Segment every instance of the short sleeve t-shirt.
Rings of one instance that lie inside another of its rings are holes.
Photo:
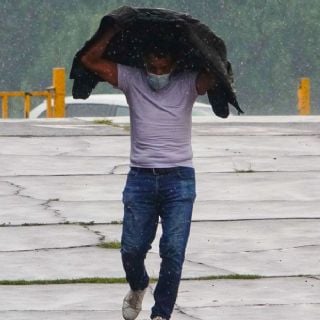
[[[118,64],[118,87],[125,95],[129,106],[131,127],[131,139],[130,162],[131,166],[151,168],[163,168],[179,166],[186,166],[193,167],[192,159],[193,155],[191,143],[192,109],[194,103],[198,95],[196,88],[196,81],[197,73],[189,71],[171,75],[169,84],[165,87],[155,92],[149,85],[147,81],[147,75],[146,70]]]

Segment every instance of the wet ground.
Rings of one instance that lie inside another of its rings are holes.
[[[226,119],[196,118],[193,125],[193,146],[197,183],[197,198],[194,209],[192,229],[177,303],[172,319],[181,320],[307,319],[314,320],[320,317],[320,117],[255,117],[236,116]],[[119,119],[112,125],[95,124],[91,119],[45,119],[41,120],[0,120],[0,281],[0,319],[46,320],[121,319],[121,302],[128,289],[128,284],[89,283],[13,285],[16,280],[46,280],[90,278],[124,278],[119,250],[102,248],[99,244],[120,241],[122,210],[121,196],[129,163],[130,138],[126,119]],[[159,268],[158,244],[161,228],[146,261],[149,274],[156,278]],[[153,302],[152,293],[155,284],[152,283],[143,305],[144,312],[137,319],[147,319]],[[262,277],[247,279],[247,275]]]

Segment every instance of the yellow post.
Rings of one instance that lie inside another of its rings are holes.
[[[24,101],[24,118],[29,118],[31,102],[31,94],[27,92],[25,92]]]
[[[3,97],[2,95],[2,117],[3,119],[7,119],[9,115],[8,110],[8,96],[4,95]]]
[[[301,78],[300,80],[300,84],[298,90],[298,109],[299,115],[310,115],[310,107],[311,87],[310,78]]]
[[[54,117],[65,117],[65,102],[66,86],[65,73],[65,69],[63,68],[54,68],[53,71],[53,87],[55,88],[54,109]]]
[[[52,100],[52,95],[50,91],[48,91],[48,94],[46,100],[47,98],[47,110],[46,112],[47,118],[52,118],[53,116]]]

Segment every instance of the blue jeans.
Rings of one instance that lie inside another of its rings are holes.
[[[147,287],[149,283],[149,277],[144,262],[146,255],[155,237],[159,219],[161,219],[162,233],[160,241],[160,255],[162,259],[159,277],[154,293],[155,304],[152,309],[151,318],[159,316],[169,320],[177,297],[185,255],[185,251],[189,235],[192,215],[193,204],[196,197],[195,184],[195,173],[194,168],[180,166],[167,173],[158,173],[134,167],[130,169],[123,193],[124,215],[121,242],[121,253],[123,266],[126,274],[126,278],[132,290],[141,290]]]

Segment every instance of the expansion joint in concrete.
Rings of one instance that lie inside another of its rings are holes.
[[[41,251],[58,250],[74,249],[83,248],[95,247],[98,245],[79,245],[81,246],[77,246],[59,247],[52,247],[40,248],[32,249],[18,250],[14,250],[0,251],[0,253],[10,253],[27,252],[36,252]]]
[[[320,244],[314,244],[310,245],[304,245],[291,247],[277,248],[273,248],[262,250],[251,250],[235,251],[237,252],[231,251],[220,251],[219,253],[235,254],[242,253],[256,253],[274,251],[282,251],[294,249],[312,247],[319,247],[320,245]]]
[[[301,302],[303,303],[282,303],[284,304],[278,303],[280,304],[272,303],[266,303],[246,304],[240,304],[220,305],[212,305],[202,306],[196,307],[198,306],[191,307],[191,309],[198,309],[217,308],[233,308],[252,307],[262,307],[260,306],[269,307],[289,306],[295,306],[314,305],[319,305],[320,307],[320,302],[313,302],[307,303]]]

